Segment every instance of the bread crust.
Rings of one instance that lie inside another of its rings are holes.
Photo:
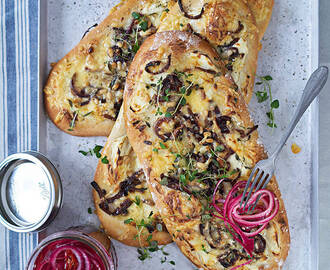
[[[136,158],[132,149],[123,149],[123,145],[117,143],[126,139],[126,133],[123,116],[121,111],[103,150],[102,155],[106,156],[110,164],[103,164],[100,160],[95,173],[94,180],[100,188],[106,190],[106,198],[113,196],[118,192],[120,184],[127,178],[127,175],[132,175],[142,168],[133,165]],[[147,206],[145,201],[152,200],[148,189],[141,193],[136,193],[140,200],[139,208],[133,204],[133,209],[129,206],[127,215],[110,215],[101,209],[99,204],[104,201],[94,189],[93,191],[93,198],[97,215],[105,232],[111,237],[127,245],[138,247],[149,245],[147,239],[150,234],[145,228],[137,238],[138,232],[134,223],[142,217],[147,221],[149,212],[153,211],[153,219],[160,219],[158,211],[155,206]],[[159,245],[164,245],[172,242],[172,237],[166,232],[166,227],[162,225],[163,230],[159,232],[156,228],[151,234],[153,240],[157,241]],[[116,165],[121,155],[123,166],[130,168],[124,172],[122,167]],[[122,195],[124,199],[135,197],[135,194]],[[134,220],[130,223],[125,225],[124,221],[131,218]],[[144,183],[144,177],[140,177],[139,180]],[[119,150],[122,154],[116,155]],[[128,156],[128,159],[123,159]]]
[[[259,39],[261,40],[265,33],[272,15],[272,11],[274,4],[274,0],[247,0],[247,3],[251,10],[254,15],[258,29],[259,29]]]
[[[179,191],[169,189],[160,184],[160,173],[164,171],[154,164],[155,155],[153,155],[151,149],[157,145],[157,137],[149,130],[139,131],[132,126],[133,121],[141,120],[144,117],[143,110],[137,112],[132,109],[136,101],[137,93],[143,99],[143,88],[138,88],[141,91],[137,92],[137,89],[144,73],[143,68],[147,63],[161,57],[161,52],[165,51],[165,53],[175,55],[175,59],[172,58],[173,65],[180,63],[184,63],[184,55],[197,51],[208,56],[213,59],[216,55],[213,49],[204,41],[195,36],[187,33],[176,31],[158,33],[148,38],[140,49],[131,66],[126,84],[124,99],[124,114],[127,132],[130,141],[144,169],[150,189],[154,199],[168,230],[173,236],[175,241],[183,253],[198,267],[202,267],[205,269],[224,269],[220,266],[207,264],[201,259],[202,253],[195,252],[195,248],[186,238],[195,233],[188,228],[194,228],[198,225],[199,219],[186,219],[182,222],[171,213],[178,214],[178,211],[174,211],[173,204],[175,200],[184,201],[183,196]],[[272,220],[270,228],[265,231],[267,238],[269,230],[273,240],[266,243],[267,245],[276,243],[280,253],[265,262],[255,262],[249,265],[243,267],[240,269],[274,269],[281,268],[287,256],[289,248],[290,238],[286,213],[281,195],[274,176],[271,182],[267,188],[274,192],[280,203],[280,210],[277,216]],[[230,85],[227,79],[222,78],[223,87],[218,94],[223,95],[229,94],[234,95],[237,99],[237,104],[230,108],[237,116],[243,126],[248,127],[253,125],[248,112],[247,107],[242,97],[234,92],[230,87],[225,88],[226,84]],[[251,167],[259,160],[266,157],[263,147],[257,143],[258,135],[256,131],[252,133],[248,143],[245,144],[246,148],[242,154],[249,159]],[[199,205],[195,204],[190,210],[198,209]],[[143,142],[147,141],[152,141],[152,145],[147,145]],[[189,201],[185,200],[182,205],[189,204]],[[154,111],[150,111],[147,115],[152,115]],[[241,179],[242,180],[247,178],[248,174]],[[178,232],[179,229],[185,232]],[[221,62],[216,64],[221,66]],[[142,104],[140,108],[144,108]],[[184,219],[181,215],[180,218]]]
[[[115,57],[110,54],[109,49],[118,44],[112,40],[115,32],[114,27],[121,28],[128,28],[133,19],[132,12],[143,13],[151,13],[156,9],[155,15],[150,15],[149,21],[157,26],[162,12],[167,6],[168,1],[154,0],[134,1],[136,0],[123,0],[116,6],[112,8],[106,19],[93,29],[65,56],[53,66],[44,89],[44,100],[45,108],[52,122],[59,128],[65,132],[77,136],[108,136],[113,126],[117,116],[117,111],[116,107],[120,107],[122,100],[123,84],[124,82],[122,78],[119,90],[114,90],[109,85],[115,75],[118,81],[118,78],[126,77],[126,62],[119,62],[115,62]],[[89,87],[92,88],[90,101],[87,97],[82,99],[76,96],[71,90],[72,79],[75,73],[78,81],[84,89]],[[101,101],[94,99],[95,91],[105,91],[106,102],[102,106]],[[77,120],[70,126],[75,111],[79,112]],[[141,31],[141,38],[143,39],[142,35],[147,35],[148,30],[151,34],[154,30],[150,27],[146,32]],[[116,67],[108,67],[105,62],[111,63],[117,63]],[[68,99],[74,104],[70,106]],[[84,103],[89,102],[87,105],[78,105]],[[110,72],[117,72],[111,75]],[[149,6],[150,10],[143,10],[148,8]],[[127,65],[129,65],[130,60],[128,60]],[[106,96],[109,92],[110,97]],[[103,115],[110,115],[106,117]]]

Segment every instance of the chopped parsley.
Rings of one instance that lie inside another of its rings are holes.
[[[91,214],[92,214],[92,208],[90,206],[88,209],[88,213]]]

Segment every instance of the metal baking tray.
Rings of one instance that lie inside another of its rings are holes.
[[[249,106],[252,117],[259,126],[260,138],[269,152],[274,149],[289,122],[309,75],[318,65],[318,0],[275,0],[272,20],[265,36],[262,41],[263,45],[259,55],[259,65],[257,74],[262,76],[270,74],[273,78],[272,85],[273,96],[280,100],[280,107],[275,112],[275,117],[278,128],[272,131],[267,125],[267,104],[258,104],[254,96]],[[318,127],[318,100],[316,100],[304,116],[282,152],[277,165],[276,174],[288,214],[291,236],[291,248],[283,269],[318,269]],[[40,99],[39,122],[39,150],[50,158],[59,171],[63,181],[64,193],[64,202],[63,207],[56,219],[44,234],[49,234],[72,226],[84,224],[100,225],[95,215],[88,214],[88,208],[93,206],[90,184],[98,161],[92,157],[84,157],[78,151],[82,149],[93,148],[95,144],[104,144],[107,138],[84,138],[72,137],[57,129],[44,114],[42,102]],[[108,12],[118,1],[91,0],[87,1],[61,0],[40,1],[40,96],[52,62],[56,62],[78,43],[87,28],[105,18]],[[164,248],[170,254],[167,259],[175,261],[176,265],[160,264],[161,254],[155,254],[152,259],[142,262],[138,260],[136,249],[114,241],[119,259],[119,270],[150,269],[195,269],[173,243]],[[297,143],[302,149],[300,153],[296,155],[291,152],[291,143]]]

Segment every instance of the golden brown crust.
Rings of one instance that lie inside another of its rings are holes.
[[[155,31],[154,27],[157,27],[160,17],[167,5],[168,1],[156,0],[146,0],[142,1],[128,0],[124,0],[116,6],[112,8],[107,18],[99,25],[88,33],[68,54],[55,64],[50,73],[44,89],[44,101],[46,110],[50,118],[58,128],[72,135],[81,136],[108,136],[114,123],[122,101],[123,83],[130,60],[120,60],[120,64],[115,58],[111,50],[118,42],[114,41],[116,33],[113,27],[129,29],[133,19],[132,14],[134,12],[145,14],[148,22],[148,30],[144,32],[139,28],[139,37],[141,40],[146,36]],[[78,97],[71,89],[72,79],[76,75],[77,85],[83,90],[87,89],[91,95],[90,99]],[[110,86],[114,78],[120,81],[119,89]],[[72,123],[68,118],[72,118],[75,112],[78,112],[78,119]],[[105,92],[99,99],[95,98],[97,91]],[[133,27],[137,27],[137,20]],[[83,103],[89,103],[86,105],[80,105]],[[104,104],[101,100],[105,100]]]
[[[259,29],[259,39],[261,40],[268,26],[269,22],[271,18],[273,6],[274,4],[274,0],[247,0],[247,3],[255,17],[258,29]]]
[[[132,199],[136,196],[141,200],[138,207],[134,204],[127,209],[128,213],[124,215],[111,215],[102,210],[99,205],[104,200],[99,197],[98,193],[94,190],[93,195],[95,205],[96,213],[105,232],[111,237],[127,245],[139,247],[148,245],[147,239],[150,234],[146,229],[142,229],[140,238],[135,236],[139,234],[134,223],[141,221],[143,217],[147,223],[149,212],[153,211],[152,219],[159,220],[158,224],[162,224],[162,232],[155,229],[152,233],[152,240],[158,241],[158,244],[163,245],[172,242],[172,238],[167,232],[165,227],[160,220],[157,208],[153,205],[147,205],[148,201],[152,201],[151,195],[149,190],[137,193],[132,192],[127,195],[123,195],[121,200]],[[141,169],[136,162],[136,157],[128,143],[122,144],[126,138],[126,132],[122,112],[120,113],[114,127],[109,137],[102,153],[109,161],[109,165],[99,161],[94,177],[94,181],[98,184],[100,188],[106,190],[106,198],[114,196],[119,191],[119,186],[128,176],[133,174]],[[143,183],[143,187],[147,187],[143,176],[138,178]],[[132,218],[132,222],[125,224],[124,221]],[[122,165],[117,165],[119,159]],[[118,150],[123,153],[118,155]]]
[[[217,253],[212,250],[206,255],[201,250],[201,245],[195,243],[200,236],[197,231],[200,218],[201,205],[194,196],[187,198],[181,191],[161,185],[162,174],[173,168],[171,164],[174,158],[172,153],[174,145],[171,141],[162,143],[166,147],[160,147],[156,154],[152,149],[158,146],[159,139],[154,133],[152,129],[146,129],[141,132],[132,125],[134,121],[148,119],[152,128],[156,120],[152,117],[157,109],[147,100],[152,98],[150,88],[146,93],[142,85],[153,78],[144,71],[146,63],[164,58],[163,54],[172,54],[172,73],[174,68],[180,72],[184,65],[192,67],[197,63],[189,60],[194,51],[199,51],[199,56],[206,55],[213,61],[212,69],[217,67],[220,73],[222,71],[221,64],[216,59],[216,54],[208,44],[195,36],[180,31],[172,31],[159,33],[147,39],[139,51],[130,68],[126,84],[124,99],[124,113],[128,137],[145,171],[148,183],[154,199],[168,230],[173,236],[175,241],[181,250],[194,264],[205,269],[223,269],[218,261]],[[242,267],[242,269],[272,269],[281,268],[288,253],[290,238],[286,214],[282,198],[274,177],[267,188],[274,192],[280,203],[280,212],[272,221],[269,228],[263,231],[263,236],[267,239],[266,260],[260,259],[249,265]],[[253,123],[250,119],[246,104],[238,92],[231,88],[232,82],[227,78],[222,76],[213,78],[220,92],[213,96],[217,105],[221,108],[221,114],[230,113],[240,127],[252,127]],[[259,160],[265,158],[264,148],[257,143],[258,135],[256,131],[251,134],[247,142],[239,142],[230,134],[224,136],[226,142],[236,153],[240,161],[245,159],[244,163],[251,167]],[[239,180],[247,179],[250,170],[243,170]],[[233,96],[236,101],[234,105],[230,103],[228,96]],[[203,101],[199,100],[197,109],[203,106]],[[200,73],[198,77],[209,78],[204,74]],[[188,101],[189,105],[194,107],[194,101]],[[181,144],[177,140],[177,148],[181,149]],[[195,74],[188,80],[194,80]],[[203,110],[200,110],[199,114],[203,114]],[[184,144],[183,148],[190,147]],[[150,141],[151,145],[144,142]],[[243,150],[240,146],[244,146]]]

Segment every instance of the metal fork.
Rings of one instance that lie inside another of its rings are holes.
[[[328,76],[328,68],[324,66],[321,66],[311,75],[305,87],[299,104],[294,115],[293,119],[291,121],[287,131],[283,136],[279,144],[273,154],[267,159],[259,161],[255,166],[252,171],[249,178],[245,188],[243,194],[240,205],[240,208],[245,200],[243,210],[244,212],[248,201],[251,197],[253,190],[256,192],[261,188],[265,188],[271,179],[273,175],[275,168],[275,163],[277,159],[278,155],[297,124],[304,113],[309,106],[315,98],[320,92],[324,86],[327,80]],[[258,201],[260,196],[259,196],[253,206],[252,211],[253,211]],[[250,184],[254,176],[254,180],[250,187]],[[245,196],[248,190],[250,191],[246,197]],[[251,204],[248,209],[250,212]],[[256,185],[258,186],[254,189]]]

